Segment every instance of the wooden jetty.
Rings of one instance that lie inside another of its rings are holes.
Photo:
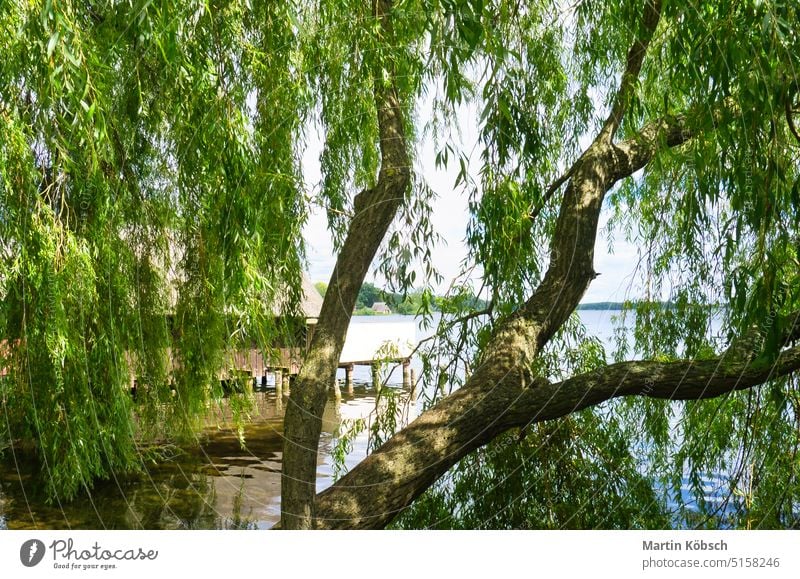
[[[411,355],[415,342],[416,327],[414,322],[402,323],[375,322],[351,324],[347,335],[338,366],[345,371],[345,384],[348,391],[352,391],[355,366],[367,366],[371,368],[373,385],[380,388],[380,368],[389,365],[402,365],[403,384],[409,388],[412,384]],[[322,298],[308,278],[304,276],[303,283],[304,298],[301,305],[304,318],[304,338],[302,347],[286,348],[274,348],[269,358],[259,349],[235,352],[230,362],[230,373],[239,376],[249,376],[254,386],[262,388],[273,385],[284,394],[288,394],[295,376],[299,373],[303,359],[308,348],[322,307]],[[339,393],[338,380],[332,387]],[[226,380],[228,375],[220,378]]]

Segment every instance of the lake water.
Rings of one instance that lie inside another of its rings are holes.
[[[89,495],[67,502],[47,504],[40,495],[41,475],[33,465],[23,463],[16,468],[0,463],[0,528],[17,529],[211,529],[268,528],[279,520],[283,414],[286,402],[271,390],[255,393],[255,412],[252,422],[245,427],[246,445],[242,448],[235,427],[220,416],[210,422],[215,426],[204,429],[193,444],[184,445],[174,458],[156,465],[147,465],[142,476],[122,477],[98,484]],[[332,452],[336,434],[342,422],[366,417],[375,409],[376,399],[368,366],[355,368],[355,385],[351,392],[343,387],[341,401],[331,396],[325,408],[320,445],[317,486],[321,490],[332,484],[334,478]],[[589,330],[610,345],[613,334],[612,317],[617,311],[583,311],[579,314]],[[362,460],[367,454],[367,435],[363,432],[354,441],[344,463],[349,469]],[[353,324],[408,323],[413,318],[391,315],[354,318]],[[403,410],[409,418],[420,412],[419,402],[408,400]],[[390,384],[402,383],[401,370],[397,367],[386,381]],[[430,333],[417,327],[417,340],[426,337]],[[419,360],[412,365],[419,372]]]
[[[235,427],[229,423],[207,428],[199,434],[195,444],[186,446],[175,458],[157,465],[147,465],[142,476],[120,478],[98,484],[88,497],[80,497],[68,503],[47,505],[38,492],[40,485],[32,465],[22,465],[19,470],[7,469],[0,476],[0,528],[19,529],[197,529],[269,528],[279,520],[283,416],[286,400],[276,397],[274,390],[255,393],[256,412],[254,419],[245,429],[246,446],[242,449]],[[375,406],[374,391],[361,384],[356,384],[351,395],[345,390],[340,401],[329,399],[324,412],[318,471],[318,489],[322,490],[333,482],[333,464],[331,453],[334,436],[342,420],[366,416]],[[346,461],[350,468],[366,456],[366,436],[357,439]]]

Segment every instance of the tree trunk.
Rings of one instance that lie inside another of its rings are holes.
[[[410,161],[407,151],[401,105],[398,98],[393,71],[390,71],[391,85],[383,86],[380,74],[376,74],[375,100],[380,136],[381,166],[376,185],[358,194],[354,200],[354,215],[327,289],[319,319],[306,359],[291,394],[284,422],[284,448],[282,473],[281,526],[286,529],[305,529],[314,527],[315,509],[317,453],[321,429],[321,420],[329,386],[334,380],[351,315],[367,271],[388,229],[402,203],[410,183]],[[374,3],[375,16],[386,38],[392,38],[393,34],[390,15],[391,1],[379,0]]]

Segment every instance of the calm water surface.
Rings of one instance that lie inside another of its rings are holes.
[[[147,466],[141,476],[120,478],[99,484],[89,494],[66,503],[48,505],[39,494],[42,475],[23,465],[18,470],[4,470],[0,475],[0,528],[17,529],[181,529],[269,528],[280,519],[280,481],[283,415],[287,401],[286,397],[277,398],[274,390],[254,393],[256,406],[253,422],[245,427],[245,447],[241,446],[235,427],[224,419],[200,432],[195,444],[185,446],[169,460]],[[367,416],[375,405],[375,393],[364,385],[356,384],[351,394],[343,389],[341,401],[330,398],[325,408],[318,466],[318,491],[333,483],[333,462],[331,455],[334,436],[343,420]],[[350,468],[366,456],[367,435],[357,437],[345,464]]]
[[[241,446],[236,427],[222,416],[208,418],[210,426],[202,431],[193,443],[175,449],[174,456],[156,464],[146,464],[143,476],[123,477],[97,484],[90,492],[69,502],[47,503],[41,493],[45,474],[33,465],[22,462],[15,468],[13,462],[0,463],[0,529],[174,529],[269,528],[279,520],[283,417],[288,400],[286,396],[277,397],[274,389],[255,393],[255,410],[244,432],[245,447]],[[318,491],[334,483],[332,452],[340,425],[359,418],[367,418],[375,408],[376,398],[369,367],[356,367],[354,388],[349,392],[342,384],[342,397],[338,401],[332,394],[324,410],[317,479]],[[362,433],[354,440],[344,465],[350,469],[367,455],[368,434]],[[408,324],[414,318],[390,315],[354,318],[353,323],[394,322]],[[402,381],[402,372],[399,367],[380,376],[389,385]],[[402,410],[406,417],[417,415],[417,404],[407,399]],[[421,338],[428,334],[420,329],[417,334]]]

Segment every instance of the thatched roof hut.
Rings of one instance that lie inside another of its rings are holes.
[[[306,274],[304,272],[302,279],[302,284],[303,298],[301,304],[301,309],[308,323],[316,323],[317,319],[319,318],[323,302],[323,298]]]

